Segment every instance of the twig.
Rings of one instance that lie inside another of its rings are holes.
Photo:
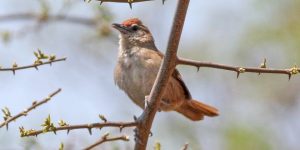
[[[39,106],[45,103],[46,103],[51,100],[52,96],[53,97],[61,91],[61,89],[59,89],[54,92],[50,94],[49,95],[47,98],[45,98],[39,102],[36,101],[32,103],[32,105],[28,108],[16,115],[8,118],[2,123],[0,124],[0,128],[3,128],[1,127],[6,126],[8,129],[8,124],[13,121],[14,121],[20,117],[25,116],[29,113],[27,112],[29,112]]]
[[[167,49],[161,65],[156,79],[149,96],[150,102],[148,106],[147,106],[142,114],[138,119],[138,125],[136,129],[136,135],[135,150],[145,150],[146,148],[152,124],[154,118],[165,90],[169,79],[174,70],[176,63],[177,51],[185,18],[189,3],[189,0],[179,0],[178,3],[176,12],[170,36],[169,35],[169,40]]]
[[[98,0],[96,1],[100,1],[100,5],[105,2],[109,2],[122,3],[128,3],[131,9],[132,9],[132,5],[133,3],[142,2],[151,1],[155,1],[153,0]],[[162,0],[162,1],[164,5],[165,0]],[[89,2],[92,0],[84,0]]]
[[[28,131],[30,131],[23,135],[21,134],[22,137],[36,136],[40,134],[48,132],[52,132],[56,133],[56,131],[67,131],[68,134],[70,130],[81,129],[88,129],[88,130],[90,134],[92,133],[91,129],[95,128],[99,128],[100,129],[104,127],[113,127],[120,128],[120,132],[123,128],[130,127],[138,126],[136,122],[105,122],[103,123],[95,123],[87,124],[73,125],[69,125],[57,127],[56,126],[54,130],[44,131],[46,130],[27,130]],[[23,131],[27,132],[26,131],[26,130]]]
[[[15,71],[17,70],[21,70],[24,69],[33,68],[38,69],[38,67],[44,65],[48,64],[52,65],[52,63],[62,61],[64,61],[68,58],[64,57],[66,58],[55,59],[53,60],[49,60],[45,62],[37,63],[30,65],[17,67],[7,68],[0,68],[0,71],[12,71],[15,75]]]
[[[300,68],[296,67],[296,66],[289,69],[274,69],[262,68],[248,67],[244,67],[232,66],[228,65],[220,64],[215,63],[198,61],[180,58],[178,58],[177,61],[177,63],[181,65],[185,65],[194,66],[198,68],[203,67],[214,68],[226,70],[233,71],[237,73],[237,78],[242,73],[248,72],[253,73],[260,73],[258,74],[265,73],[280,74],[284,74],[288,75],[289,79],[290,79],[292,75],[297,74],[300,72]]]
[[[72,23],[80,24],[90,26],[96,26],[97,24],[97,20],[92,18],[85,18],[81,17],[69,16],[61,14],[53,15],[48,15],[44,18],[40,18],[42,17],[41,14],[35,13],[19,13],[15,14],[11,14],[5,15],[0,16],[0,22],[10,21],[27,20],[47,21],[61,21],[65,22]]]
[[[122,136],[112,137],[108,137],[109,134],[108,133],[106,134],[105,135],[101,137],[102,138],[93,144],[83,149],[86,150],[90,150],[96,147],[97,146],[101,145],[103,143],[108,142],[121,140],[124,141],[129,141],[129,137],[124,135]]]

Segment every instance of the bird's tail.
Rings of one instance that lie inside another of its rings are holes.
[[[218,116],[218,111],[217,109],[213,107],[200,102],[195,100],[185,100],[183,104],[177,109],[175,110],[178,112],[182,114],[186,117],[194,121],[202,120],[205,117],[203,116],[215,117],[213,116]]]

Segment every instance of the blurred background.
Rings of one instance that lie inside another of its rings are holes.
[[[155,37],[157,46],[161,51],[165,51],[167,41],[177,1],[167,0],[163,6],[160,0],[134,4],[132,11],[127,4],[111,3],[105,3],[101,6],[96,2],[87,3],[77,0],[0,0],[0,65],[10,67],[15,61],[20,65],[32,64],[35,59],[33,52],[39,48],[47,54],[54,54],[58,57],[68,57],[67,61],[43,66],[37,71],[33,69],[17,71],[15,76],[10,72],[0,72],[0,108],[8,107],[13,115],[28,107],[35,100],[40,100],[58,88],[63,88],[62,92],[46,104],[29,113],[28,117],[23,117],[10,124],[8,132],[5,128],[0,129],[0,149],[6,150],[23,149],[57,149],[62,141],[67,149],[80,149],[93,143],[105,133],[110,132],[112,136],[120,134],[118,130],[109,128],[94,131],[92,136],[85,130],[71,131],[69,135],[64,132],[60,132],[56,135],[50,133],[28,138],[20,138],[18,127],[23,126],[27,129],[40,129],[45,118],[50,114],[54,123],[63,118],[68,124],[77,124],[99,122],[98,114],[104,114],[109,121],[128,121],[133,120],[133,115],[140,115],[142,110],[131,102],[124,92],[120,91],[114,83],[113,78],[113,71],[118,51],[118,33],[109,26],[113,22],[121,22],[127,18],[138,17],[149,27]],[[174,112],[166,113],[158,113],[153,124],[153,135],[150,139],[148,148],[152,149],[158,140],[164,150],[179,149],[187,142],[191,150],[251,150],[256,149],[263,150],[280,149],[299,150],[300,126],[299,116],[300,112],[300,76],[295,76],[289,81],[287,76],[267,74],[260,75],[248,73],[242,74],[237,80],[235,72],[203,68],[198,73],[196,68],[187,66],[177,66],[194,98],[218,108],[221,116],[213,118],[207,118],[199,122],[192,122]],[[291,68],[295,64],[300,64],[300,1],[295,0],[275,1],[246,0],[242,1],[230,0],[201,1],[191,0],[179,49],[179,56],[197,60],[252,67],[257,67],[266,57],[268,68]],[[125,129],[124,133],[130,136],[131,142],[115,142],[102,145],[97,149],[130,150],[134,143],[132,129]],[[47,19],[59,15],[78,18],[83,21],[71,22],[66,19],[59,20]],[[35,14],[36,18],[14,18],[9,15],[18,14]]]

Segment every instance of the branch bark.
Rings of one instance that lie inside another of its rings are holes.
[[[138,119],[138,125],[136,129],[136,137],[135,150],[145,150],[146,148],[150,132],[154,118],[159,106],[160,102],[165,90],[170,77],[174,70],[176,66],[177,55],[177,51],[185,19],[185,18],[189,3],[189,0],[179,0],[177,6],[175,17],[173,21],[172,29],[170,35],[166,53],[165,55],[155,82],[150,93],[149,98],[150,101],[148,106],[147,106],[142,114]]]

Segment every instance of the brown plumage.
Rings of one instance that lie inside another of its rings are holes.
[[[120,31],[120,36],[118,60],[115,70],[114,77],[115,82],[133,101],[135,103],[143,109],[145,106],[145,98],[149,95],[159,69],[163,56],[163,55],[156,47],[152,35],[146,26],[144,26],[140,20],[136,18],[125,20],[122,24],[113,24],[113,27]],[[176,69],[173,73],[161,102],[160,109],[164,111],[176,111],[182,114],[188,118],[195,121],[203,119],[204,116],[218,116],[218,109],[192,99],[190,92],[183,81],[179,72]]]

